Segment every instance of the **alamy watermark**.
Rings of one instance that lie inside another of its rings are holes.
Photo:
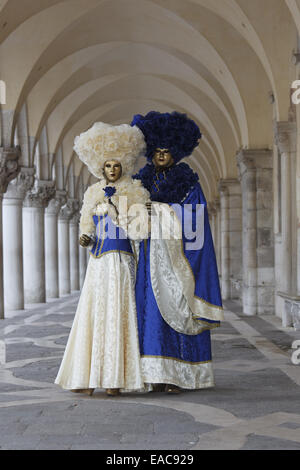
[[[119,196],[119,215],[117,225],[126,231],[119,231],[114,223],[103,220],[97,225],[97,234],[99,238],[120,239],[124,239],[128,237],[134,239],[146,239],[150,236],[152,240],[177,240],[186,239],[186,250],[200,250],[204,244],[204,238],[205,204],[199,204],[194,205],[190,204],[171,204],[173,205],[152,203],[151,215],[149,215],[146,206],[142,204],[133,204],[128,209],[127,196]]]
[[[292,349],[296,349],[295,350],[292,355],[291,360],[294,365],[300,365],[300,340],[295,340],[292,345]]]
[[[292,95],[292,100],[293,104],[297,105],[300,104],[300,80],[295,80],[292,84],[291,88],[296,90]]]
[[[6,105],[6,83],[2,80],[0,80],[0,105]]]

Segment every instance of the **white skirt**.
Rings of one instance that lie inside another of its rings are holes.
[[[137,317],[135,299],[135,261],[133,256],[116,252],[110,252],[97,259],[90,256],[84,284],[74,320],[60,368],[55,383],[65,389],[110,388],[116,388],[128,390],[141,390],[144,386],[142,377],[137,324]]]

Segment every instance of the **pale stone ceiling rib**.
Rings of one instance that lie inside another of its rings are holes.
[[[61,71],[66,70],[65,75],[59,74],[59,78],[61,81],[60,88],[57,82],[57,69],[61,63],[54,67],[38,82],[29,95],[28,100],[31,109],[32,121],[30,124],[30,133],[38,138],[40,130],[47,120],[49,115],[57,104],[69,93],[79,86],[100,76],[115,72],[122,73],[128,72],[128,66],[132,72],[155,75],[165,75],[174,81],[176,72],[177,78],[198,88],[203,93],[209,97],[218,108],[228,122],[234,135],[236,148],[239,146],[240,138],[232,118],[228,112],[222,101],[210,84],[190,68],[173,56],[169,54],[162,54],[162,51],[144,44],[126,44],[117,47],[99,56],[94,57],[92,62],[85,63],[71,75],[68,69],[61,67]],[[148,51],[149,56],[143,63],[142,59]],[[48,99],[48,105],[41,117],[43,106],[45,106]],[[118,62],[118,56],[123,58],[121,63]]]
[[[299,0],[194,0],[26,0],[26,8],[16,8],[18,0],[0,1],[0,77],[8,82],[8,104],[1,110],[2,135],[10,129],[12,142],[21,109],[27,102],[29,134],[33,139],[33,152],[43,133],[47,134],[49,143],[44,141],[42,153],[43,158],[63,147],[65,171],[73,161],[71,135],[80,131],[79,122],[86,116],[87,127],[99,114],[99,109],[104,106],[102,116],[108,115],[112,122],[117,122],[120,106],[140,113],[139,104],[147,102],[159,110],[176,109],[189,113],[198,123],[205,134],[199,152],[194,155],[195,164],[202,162],[202,176],[213,197],[218,178],[236,177],[235,152],[240,147],[264,148],[272,145],[272,107],[268,101],[268,92],[274,92],[277,119],[287,120],[289,104],[288,89],[293,78],[294,70],[290,60],[290,52],[297,39],[295,22],[300,30]],[[75,172],[78,176],[83,168],[75,161]],[[112,104],[110,110],[104,111],[107,102]],[[123,113],[124,119],[130,120],[130,113]],[[282,57],[286,57],[286,67],[282,66]],[[129,103],[137,105],[134,110]]]
[[[127,112],[131,109],[127,102],[125,104],[125,108],[118,106],[118,119],[116,122],[113,116],[116,114],[111,114],[111,110],[114,106],[114,103],[107,103],[103,105],[100,111],[98,108],[92,111],[89,115],[85,115],[82,119],[76,122],[66,135],[63,140],[65,160],[72,162],[74,158],[74,152],[69,150],[72,147],[75,136],[90,126],[92,122],[100,120],[100,121],[111,122],[115,124],[119,124],[123,122],[127,122],[131,119]],[[199,174],[201,183],[208,180],[207,179],[200,162],[194,158],[191,158],[189,163],[193,162],[193,167]],[[144,109],[149,109],[149,105],[156,109],[160,109],[161,104],[158,102],[149,101],[145,108],[142,106],[146,103],[137,102],[134,106],[131,101],[132,108],[132,115],[137,104],[139,103],[141,107],[141,112]],[[210,185],[205,184],[207,194],[212,194],[217,189],[216,187],[217,175],[214,176]],[[75,169],[76,174],[80,174],[82,167],[82,165],[76,156],[75,162],[76,162],[77,169]],[[211,162],[206,160],[205,165],[209,173],[214,174],[211,168]],[[161,107],[161,111],[171,111],[171,109],[166,103],[165,106]],[[141,159],[140,165],[145,164],[147,160]],[[70,159],[66,155],[66,151],[70,155]]]
[[[63,136],[73,122],[76,122],[80,115],[84,114],[90,109],[102,103],[111,102],[105,96],[115,96],[120,86],[122,86],[122,90],[118,94],[118,98],[125,100],[145,97],[152,100],[158,100],[167,102],[173,104],[171,100],[173,95],[172,85],[156,77],[138,76],[134,82],[130,76],[122,79],[118,79],[114,82],[99,90],[97,80],[95,84],[95,91],[89,87],[83,87],[84,100],[74,99],[73,94],[69,95],[60,105],[57,109],[62,108],[58,113],[51,116],[48,123],[54,136],[58,134]],[[202,123],[203,133],[207,128],[206,135],[213,136],[212,143],[216,148],[225,165],[225,158],[222,144],[213,125],[197,103],[193,101],[179,89],[174,90],[178,96],[177,102],[177,106],[183,109],[186,104],[189,104],[190,114],[194,115]],[[69,123],[65,123],[65,131],[58,124],[57,120],[61,115],[64,121],[67,114],[69,115]],[[153,94],[151,89],[153,82],[158,82],[157,91]],[[137,84],[142,84],[143,93],[141,96],[137,88]],[[60,145],[59,138],[51,139],[54,145]],[[50,151],[54,153],[56,149],[52,147]],[[77,104],[82,101],[81,106]],[[76,89],[75,95],[79,92]],[[75,110],[72,114],[72,108]]]
[[[216,53],[202,37],[203,45],[203,55],[204,53],[207,57],[207,61],[210,54],[216,55],[214,56],[217,57]],[[38,73],[38,69],[40,66],[45,73],[45,65],[44,67],[42,63],[36,65],[37,69],[33,73],[33,77],[35,77],[33,83],[37,80],[39,75]],[[47,51],[43,54],[45,57],[45,61],[47,61],[47,67],[49,67],[49,63],[51,63],[51,52],[48,47]],[[76,44],[76,40],[72,42],[72,48],[68,51],[65,53],[70,53],[72,49],[75,50],[81,47],[80,44]],[[61,51],[62,49],[61,45],[57,45],[57,47],[52,45],[56,51],[56,55],[57,57],[57,51]],[[231,89],[232,90],[235,88],[234,83],[231,82],[230,91],[228,92],[232,93]],[[89,41],[93,41],[93,34],[91,34],[89,38]],[[240,116],[240,117],[243,121],[243,110]],[[23,90],[24,94],[26,91],[26,83]],[[149,28],[148,34],[149,36],[149,32],[151,37],[151,28]],[[199,47],[198,45],[196,52],[199,54]],[[144,39],[145,35],[145,31],[142,36]],[[220,62],[220,67],[222,64],[222,68],[223,66],[222,62]],[[27,83],[29,83],[30,79],[29,80],[28,78]],[[38,62],[43,62],[42,59]],[[237,106],[242,107],[242,104]],[[103,12],[101,9],[101,14],[103,14]],[[130,34],[132,34],[132,31],[130,31]],[[64,39],[68,39],[65,36]],[[56,58],[56,59],[52,58],[55,60],[59,60]],[[115,36],[113,39],[116,40]],[[191,36],[191,40],[193,39]],[[199,35],[198,40],[200,37]],[[114,20],[115,22],[115,17]],[[75,37],[75,32],[74,35]],[[98,40],[99,42],[99,37]],[[56,42],[55,40],[54,43]],[[216,69],[218,68],[217,66]]]

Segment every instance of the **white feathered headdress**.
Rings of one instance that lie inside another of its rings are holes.
[[[122,164],[122,170],[124,175],[132,175],[136,160],[145,153],[146,145],[143,134],[137,126],[132,126],[125,124],[115,126],[101,122],[96,122],[91,128],[76,138],[74,144],[74,149],[81,161],[87,165],[91,173],[98,178],[103,178],[103,169],[105,161],[110,160],[116,160]]]

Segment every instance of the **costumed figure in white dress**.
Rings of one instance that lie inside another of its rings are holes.
[[[212,363],[210,329],[220,326],[223,315],[222,303],[216,259],[207,210],[207,203],[199,182],[198,175],[184,162],[179,163],[181,159],[190,155],[200,142],[201,134],[197,124],[182,113],[161,113],[152,111],[145,116],[135,115],[132,125],[140,128],[146,139],[148,164],[135,176],[150,193],[152,202],[151,237],[139,244],[139,259],[136,286],[136,299],[142,370],[145,383],[162,386],[166,393],[179,393],[181,389],[199,389],[214,386]],[[174,227],[167,237],[168,226]]]
[[[131,178],[136,160],[145,150],[145,143],[143,135],[139,129],[125,124],[114,126],[97,122],[93,127],[75,139],[75,150],[81,160],[86,164],[93,175],[99,178],[99,182],[89,187],[84,196],[80,225],[80,245],[91,247],[90,256],[85,279],[73,324],[68,340],[63,358],[55,383],[66,389],[91,395],[96,388],[106,389],[108,395],[118,395],[121,390],[142,390],[144,386],[141,370],[135,298],[135,285],[136,261],[133,246],[128,237],[134,217],[128,218],[128,213],[135,204],[142,204],[148,217],[145,204],[150,200],[148,192],[139,181]]]

